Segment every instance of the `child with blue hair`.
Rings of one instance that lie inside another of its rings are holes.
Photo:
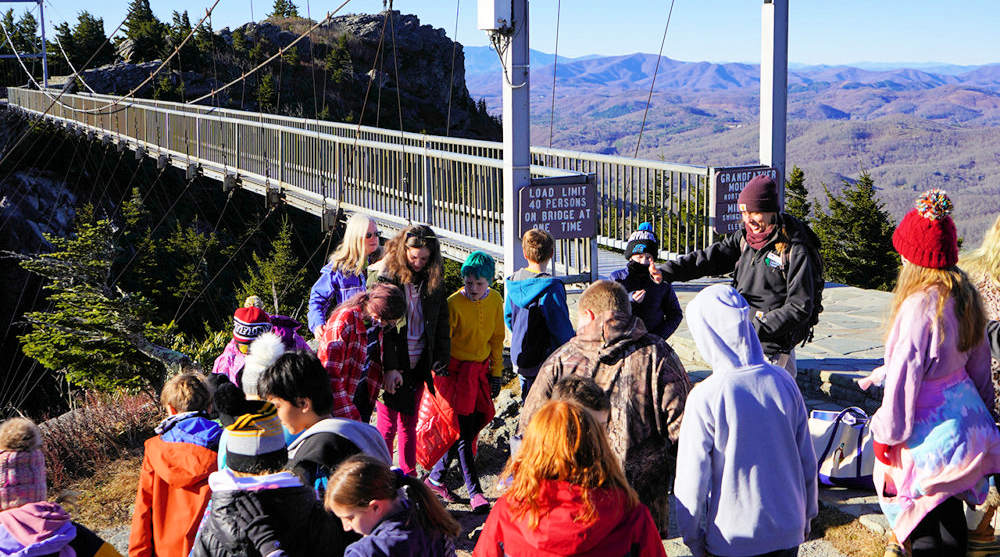
[[[460,435],[457,441],[433,468],[427,480],[428,487],[446,502],[454,502],[454,496],[443,486],[443,477],[451,461],[458,456],[473,513],[487,513],[490,507],[482,492],[475,463],[473,449],[479,431],[492,420],[495,411],[492,398],[499,392],[503,367],[502,350],[505,333],[503,318],[503,300],[499,293],[489,287],[495,276],[495,260],[481,250],[470,254],[461,268],[465,286],[448,298],[451,349],[447,375],[438,375],[434,380],[435,387],[457,416]]]

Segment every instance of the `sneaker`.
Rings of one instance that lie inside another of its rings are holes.
[[[478,493],[471,496],[470,501],[471,510],[475,514],[487,514],[490,510],[490,504],[484,496]]]
[[[424,480],[424,484],[435,494],[446,503],[454,503],[456,500],[446,487],[435,483],[428,477],[428,478]]]

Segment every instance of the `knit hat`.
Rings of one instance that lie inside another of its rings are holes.
[[[258,396],[258,381],[263,372],[267,369],[287,350],[280,336],[272,332],[267,332],[262,334],[250,344],[249,351],[245,359],[241,382],[242,389],[247,396]]]
[[[760,174],[752,178],[747,185],[741,192],[738,198],[738,207],[739,211],[754,212],[779,212],[778,195],[777,186],[772,178],[764,174]]]
[[[659,249],[657,240],[650,222],[643,222],[639,226],[629,237],[625,253],[626,258],[631,258],[632,255],[643,253],[649,254],[655,258],[658,254]]]
[[[237,343],[247,345],[263,333],[270,331],[272,327],[268,314],[259,308],[255,307],[241,307],[234,312],[234,319],[233,338]]]
[[[47,497],[45,462],[41,448],[42,442],[40,430],[32,421],[24,418],[13,418],[5,421],[0,427],[0,511],[18,507],[30,503],[45,501]]]
[[[263,403],[257,413],[247,414],[238,417],[233,424],[225,428],[227,433],[226,446],[226,466],[237,472],[256,474],[265,471],[278,471],[287,463],[287,450],[281,425],[275,407],[269,403]]]
[[[932,189],[925,192],[918,197],[914,208],[907,213],[894,232],[892,238],[894,247],[900,255],[910,262],[919,266],[938,269],[954,266],[958,260],[957,232],[953,220],[949,216],[954,206],[944,190]]]

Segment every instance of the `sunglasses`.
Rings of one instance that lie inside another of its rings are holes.
[[[366,239],[370,239],[378,236],[378,233],[377,232],[371,233],[373,232],[367,232],[365,236]]]
[[[407,232],[405,238],[405,245],[408,247],[424,247],[430,245],[435,245],[437,242],[437,238],[434,234],[423,229],[415,229]]]

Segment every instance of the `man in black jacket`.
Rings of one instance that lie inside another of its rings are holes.
[[[813,317],[816,283],[822,271],[810,253],[811,233],[800,220],[779,211],[777,185],[770,177],[759,175],[752,179],[739,196],[738,203],[744,226],[741,231],[727,236],[703,250],[689,253],[660,267],[663,280],[681,281],[733,272],[733,286],[747,301],[754,313],[753,322],[766,356],[774,364],[785,368],[794,377],[797,371],[794,353],[794,346],[806,337]]]

